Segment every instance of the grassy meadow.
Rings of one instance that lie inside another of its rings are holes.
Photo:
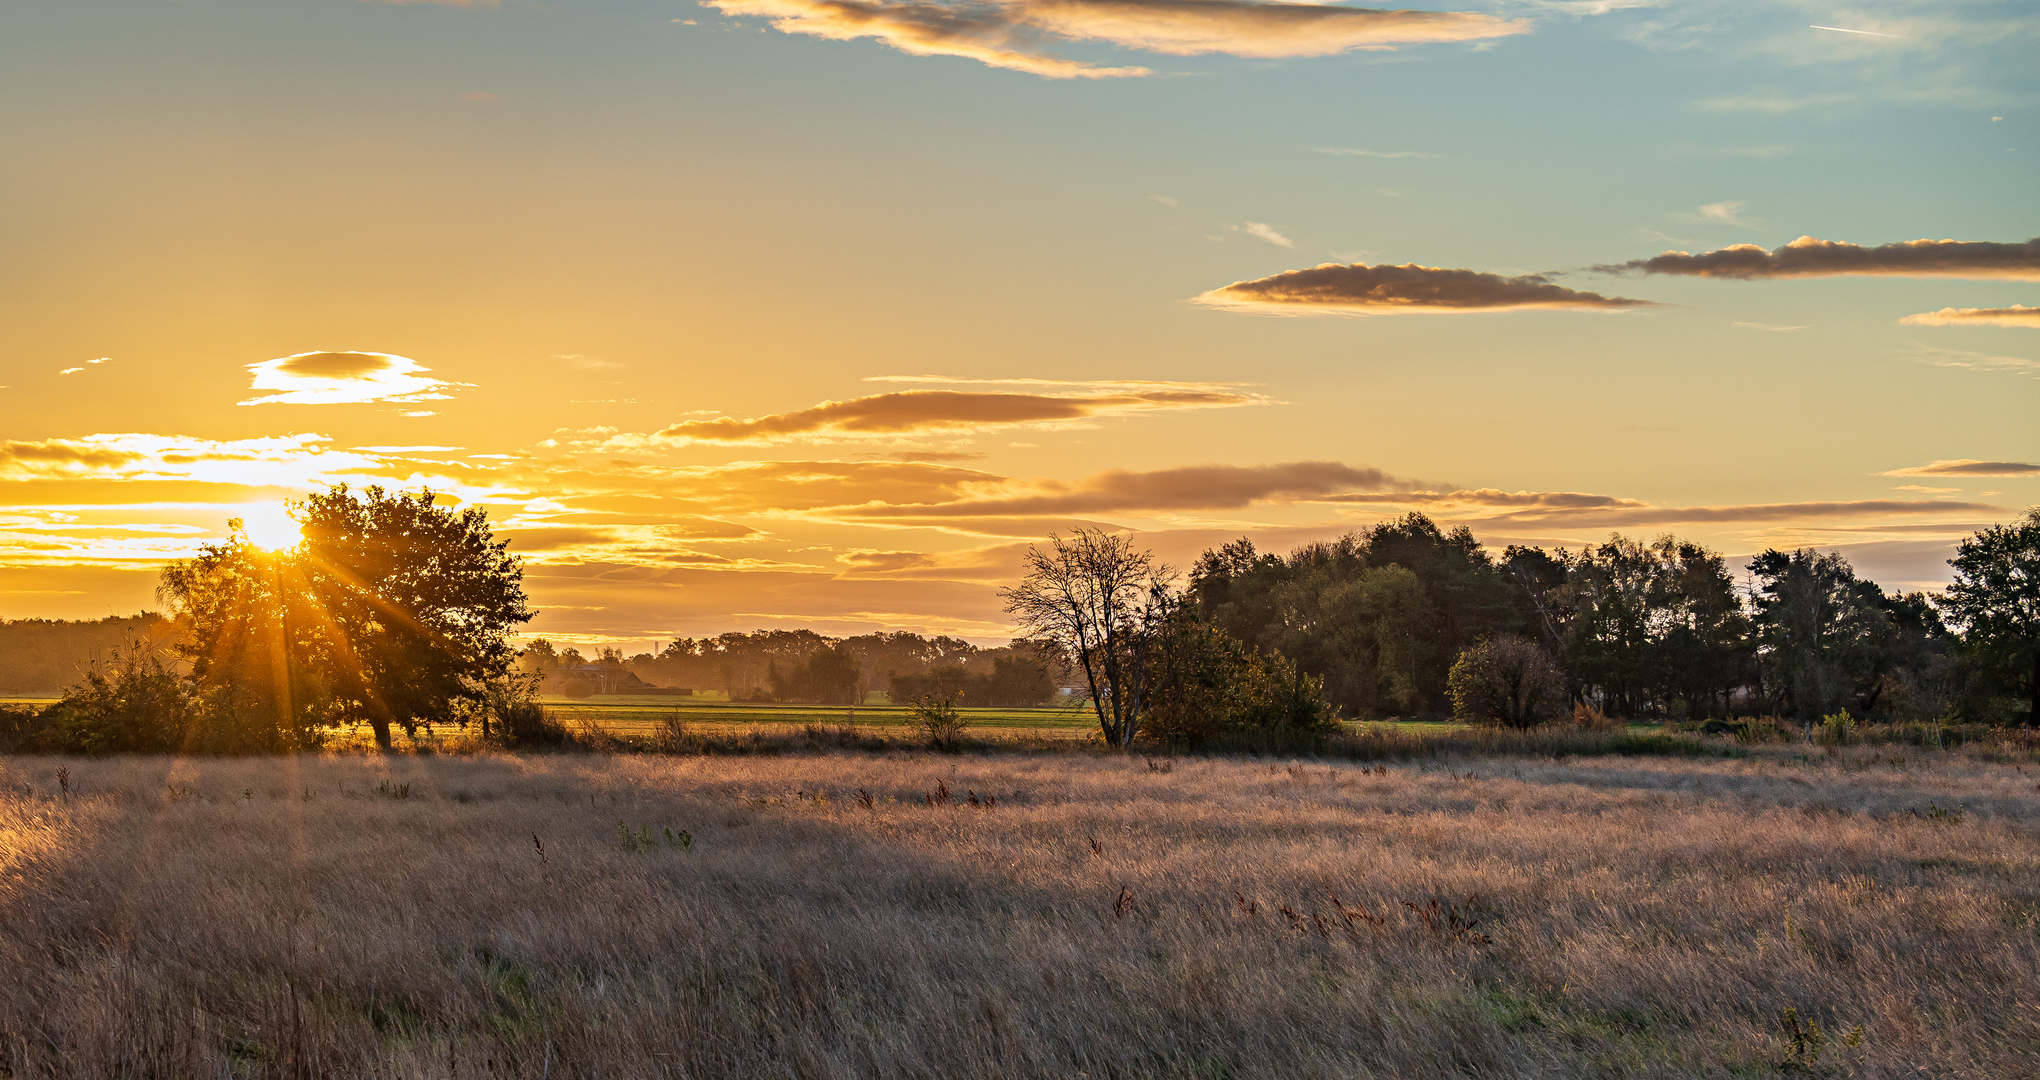
[[[1046,752],[750,755],[328,755],[287,758],[0,759],[0,1076],[752,1077],[2004,1077],[2040,1075],[2040,792],[2034,767],[1974,753],[1862,747],[1814,757],[1768,746],[1739,757],[1447,758],[1391,764]]]

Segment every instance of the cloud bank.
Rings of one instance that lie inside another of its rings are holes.
[[[2040,330],[2040,307],[2013,305],[2005,308],[1963,308],[1945,307],[1936,311],[1910,315],[1900,320],[1900,325],[1921,326],[1955,326],[1976,325],[2031,328]]]
[[[239,405],[280,404],[352,404],[382,402],[414,402],[449,398],[443,391],[461,385],[425,376],[427,369],[412,359],[390,354],[366,352],[308,352],[247,365],[254,377],[250,388],[270,392],[241,401]]]
[[[1043,51],[1043,39],[1102,42],[1167,55],[1223,54],[1259,58],[1325,56],[1357,49],[1382,49],[1407,44],[1467,41],[1525,33],[1531,24],[1478,13],[1369,9],[1305,3],[1262,3],[1249,0],[1014,0],[945,4],[884,0],[701,0],[702,4],[728,15],[766,17],[777,30],[836,40],[869,37],[909,54],[956,56],[1048,78],[1137,78],[1153,73],[1143,66],[1105,67],[1056,57]]]
[[[1288,271],[1260,279],[1241,281],[1201,294],[1194,301],[1208,306],[1302,314],[1314,313],[1377,314],[1428,313],[1468,313],[1522,310],[1617,310],[1650,305],[1648,301],[1605,296],[1555,285],[1542,275],[1507,276],[1462,269],[1446,269],[1416,265],[1325,264],[1309,269]]]
[[[1632,272],[1744,280],[1841,276],[1946,277],[2007,280],[2040,280],[2040,238],[2014,243],[1922,239],[1870,247],[1803,236],[1771,251],[1754,244],[1739,244],[1696,255],[1681,251],[1668,251],[1654,257],[1595,268],[1607,272]]]
[[[834,438],[880,437],[979,430],[1004,427],[1066,424],[1098,417],[1143,412],[1236,407],[1270,402],[1264,396],[1228,390],[1156,388],[1118,392],[1063,394],[913,390],[867,396],[846,401],[826,401],[809,409],[742,420],[729,417],[678,422],[653,434],[658,441],[730,444],[755,444]]]
[[[1926,465],[1892,470],[1876,475],[1896,477],[2019,477],[2040,476],[2040,464],[1963,459],[1933,461]]]

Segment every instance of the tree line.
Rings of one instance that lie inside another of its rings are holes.
[[[271,752],[316,747],[338,726],[365,724],[386,748],[395,730],[468,722],[515,742],[547,731],[535,695],[548,679],[586,678],[585,668],[612,669],[647,684],[717,685],[737,699],[851,704],[878,687],[900,699],[981,705],[1040,704],[1059,683],[1078,685],[1106,742],[1309,748],[1338,731],[1340,718],[1439,716],[1524,725],[1575,713],[1667,719],[1760,715],[2033,724],[2040,690],[2040,510],[1966,538],[1951,561],[1954,582],[1939,595],[1888,593],[1832,552],[1766,550],[1735,572],[1721,554],[1669,535],[1647,542],[1621,536],[1578,550],[1511,547],[1494,557],[1463,526],[1446,531],[1419,513],[1277,556],[1243,539],[1203,552],[1184,579],[1123,536],[1087,529],[1029,549],[1018,584],[1001,592],[1022,637],[999,649],[899,632],[835,639],[800,629],[677,639],[656,654],[582,656],[540,640],[518,651],[511,638],[533,615],[522,590],[522,568],[477,509],[441,509],[431,496],[338,487],[291,505],[303,539],[282,552],[257,548],[240,529],[161,575],[174,635],[137,638],[44,710],[0,710],[0,747],[68,752]]]
[[[1670,535],[1647,542],[1619,535],[1580,550],[1512,546],[1493,557],[1464,525],[1448,531],[1418,512],[1278,557],[1243,539],[1203,552],[1183,582],[1125,538],[1087,529],[1029,551],[1024,581],[1006,592],[1009,612],[1033,634],[1053,642],[1087,678],[1102,737],[1113,744],[1325,729],[1333,711],[1351,718],[1447,716],[1527,725],[1577,711],[1643,720],[1771,715],[1808,721],[1843,712],[1853,719],[2032,724],[2040,685],[2040,509],[2012,524],[1985,529],[1965,540],[1950,563],[1955,581],[1943,594],[1888,593],[1832,552],[1765,550],[1735,573],[1721,554]],[[1286,704],[1247,709],[1244,699]]]
[[[1049,703],[1057,687],[1048,657],[1033,643],[1019,640],[1002,647],[983,647],[944,634],[931,637],[900,631],[836,638],[803,629],[732,632],[713,637],[675,639],[658,652],[624,656],[619,649],[602,648],[592,660],[572,646],[561,647],[544,638],[534,639],[520,652],[518,667],[540,678],[545,691],[575,696],[603,693],[656,692],[667,687],[722,691],[733,701],[857,705],[872,691],[887,691],[895,702],[937,696],[973,706],[1035,706]]]

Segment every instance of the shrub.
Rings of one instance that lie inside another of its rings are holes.
[[[914,725],[937,749],[948,750],[954,746],[968,726],[968,722],[957,709],[953,698],[929,695],[919,698],[908,707]]]
[[[1563,676],[1542,647],[1522,637],[1506,636],[1481,643],[1463,651],[1448,675],[1448,691],[1454,703],[1454,715],[1462,721],[1495,724],[1515,728],[1530,728],[1564,714],[1567,698]]]
[[[1819,739],[1824,745],[1844,746],[1853,744],[1856,740],[1856,722],[1847,712],[1843,711],[1824,716],[1822,720]]]
[[[1221,747],[1284,752],[1312,752],[1340,729],[1335,710],[1324,698],[1322,678],[1302,673],[1294,663],[1280,654],[1256,652],[1210,623],[1185,615],[1162,629],[1153,649],[1145,685],[1147,708],[1138,736],[1145,741],[1185,747]]]

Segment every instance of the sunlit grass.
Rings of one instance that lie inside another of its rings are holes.
[[[0,872],[0,1059],[9,1075],[760,1076],[1692,1077],[1801,1075],[1987,1078],[2034,1075],[2040,1023],[2028,1000],[2040,977],[2040,797],[2029,774],[1964,753],[1846,750],[1834,759],[1763,747],[1749,759],[1479,757],[1401,764],[1075,754],[787,754],[767,757],[335,755],[251,760],[0,758],[0,834],[15,856]]]

